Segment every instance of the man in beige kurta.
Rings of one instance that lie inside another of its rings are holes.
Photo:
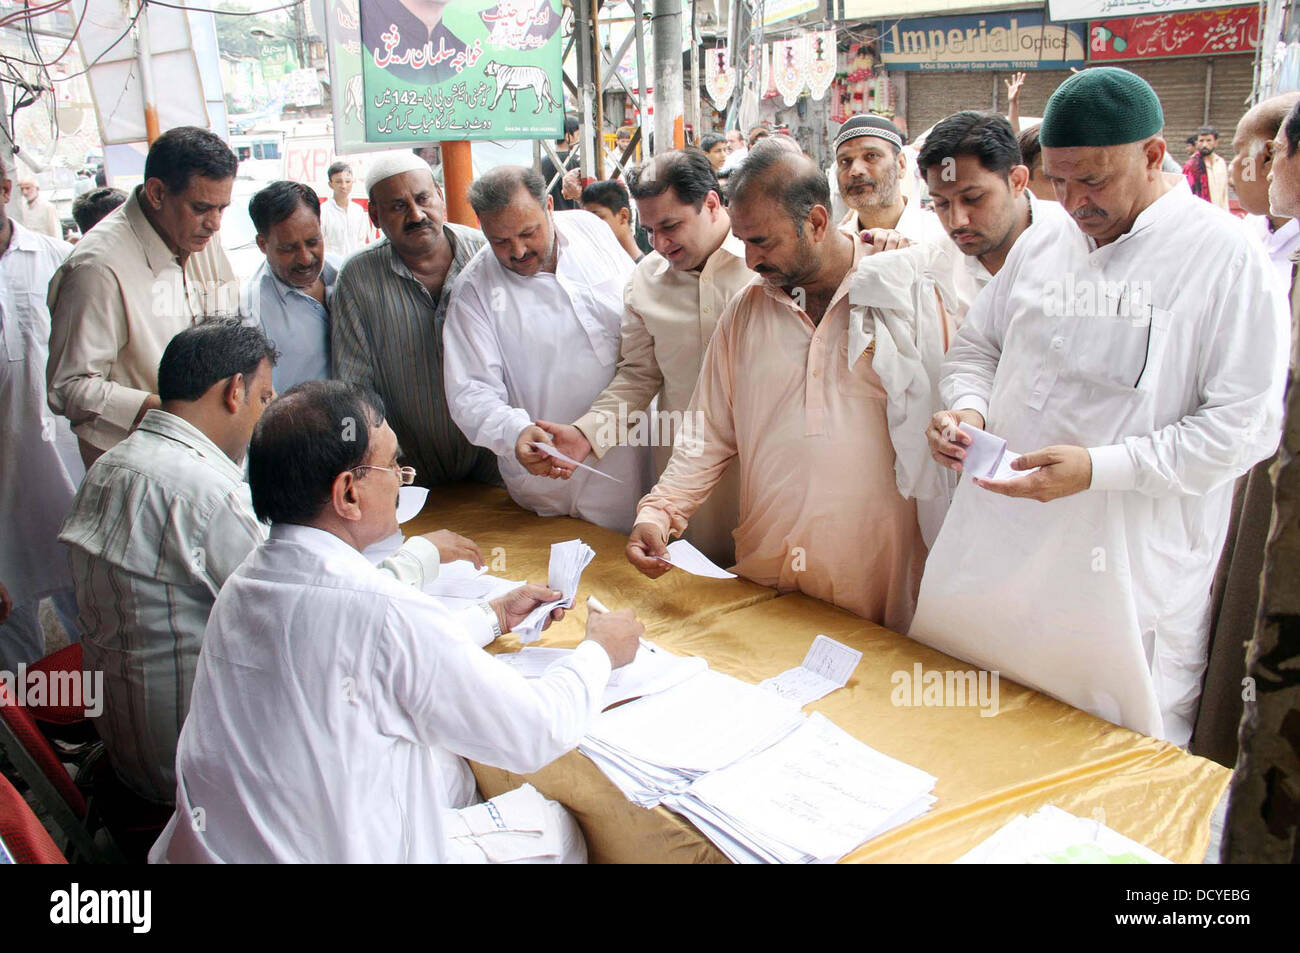
[[[178,127],[163,134],[151,147],[145,166],[145,183],[83,238],[49,284],[49,304],[52,321],[47,376],[49,407],[69,419],[87,464],[125,438],[149,408],[157,408],[157,366],[170,339],[203,316],[238,313],[238,281],[221,247],[218,233],[222,213],[229,204],[237,162],[221,138],[195,127]]]
[[[709,342],[730,298],[755,277],[746,265],[744,245],[730,233],[730,221],[716,176],[705,154],[694,151],[675,151],[656,157],[628,174],[628,185],[655,248],[637,265],[626,287],[617,374],[587,412],[569,427],[547,425],[559,449],[579,461],[592,452],[600,460],[613,445],[648,442],[652,445],[655,476],[664,472],[690,401]],[[692,519],[686,537],[714,561],[727,566],[735,560],[732,533],[738,521],[740,479],[737,468],[731,466]],[[658,416],[648,417],[648,408],[658,395]]]
[[[745,243],[748,263],[759,275],[735,296],[714,332],[688,412],[700,414],[701,428],[691,441],[680,440],[658,484],[642,499],[627,549],[628,560],[645,574],[655,578],[670,568],[661,558],[668,536],[681,534],[733,458],[740,473],[740,522],[736,530],[736,572],[756,582],[821,598],[900,632],[909,625],[925,556],[914,503],[898,495],[886,415],[886,394],[869,360],[848,364],[849,310],[848,291],[855,265],[868,248],[857,235],[840,231],[830,219],[827,177],[807,158],[773,150],[753,152],[730,182],[732,233]]]

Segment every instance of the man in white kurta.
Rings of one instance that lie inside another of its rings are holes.
[[[0,420],[0,502],[4,514],[0,540],[0,579],[14,600],[14,610],[0,629],[0,670],[15,671],[18,663],[31,663],[44,655],[44,637],[38,616],[39,599],[52,595],[74,642],[79,636],[66,551],[56,538],[84,469],[67,420],[53,415],[46,405],[45,371],[51,322],[45,296],[49,280],[71,250],[68,244],[30,230],[9,218],[0,204]],[[0,170],[0,181],[7,200],[12,180]]]
[[[552,440],[534,421],[569,421],[581,417],[613,378],[618,362],[624,290],[634,265],[602,220],[584,211],[552,212],[539,175],[531,170],[502,165],[472,185],[469,195],[488,243],[463,270],[453,291],[444,331],[444,381],[452,418],[471,442],[496,452],[502,477],[514,502],[543,516],[574,516],[623,533],[631,529],[637,501],[651,483],[649,447],[618,446],[588,463],[605,476],[579,469],[567,480],[547,479],[553,463],[529,447]]]
[[[642,628],[628,611],[591,616],[586,641],[539,679],[527,680],[479,647],[521,620],[550,590],[528,585],[494,601],[476,624],[371,566],[361,550],[395,532],[399,450],[396,436],[358,386],[332,381],[310,383],[271,406],[250,447],[250,477],[254,509],[272,523],[271,534],[228,579],[214,605],[176,758],[177,812],[151,853],[151,859],[189,862],[399,862],[571,860],[586,856],[580,836],[568,815],[527,788],[458,814],[448,811],[447,751],[523,774],[536,771],[577,744],[596,715],[611,669],[632,660]],[[348,415],[366,427],[364,447],[340,438],[334,421]],[[303,490],[321,504],[302,504]]]
[[[1008,450],[1025,453],[1016,470],[1042,469],[1007,480],[977,480],[966,473],[928,560],[911,636],[1134,730],[1185,744],[1189,738],[1204,671],[1211,581],[1226,533],[1234,479],[1277,447],[1288,344],[1287,306],[1264,254],[1230,215],[1193,197],[1185,181],[1160,174],[1165,148],[1159,103],[1147,84],[1124,70],[1101,68],[1075,74],[1049,100],[1043,125],[1044,169],[1074,222],[1043,220],[1027,230],[970,312],[947,356],[940,387],[946,411],[936,415],[929,433],[936,459],[958,470],[971,441],[952,430],[960,420],[1006,439]]]

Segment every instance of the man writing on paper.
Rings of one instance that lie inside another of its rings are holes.
[[[809,158],[778,148],[758,148],[730,177],[731,233],[745,243],[747,263],[759,276],[732,299],[713,334],[687,414],[699,426],[693,441],[679,441],[658,485],[641,501],[626,551],[630,563],[652,579],[672,568],[663,560],[669,535],[680,535],[734,458],[740,474],[740,522],[735,532],[736,572],[760,584],[804,592],[900,631],[909,624],[925,554],[914,502],[901,498],[895,486],[894,455],[886,420],[886,394],[869,360],[848,364],[849,288],[855,266],[868,248],[857,233],[844,233],[830,220],[828,179]]]
[[[684,150],[655,157],[629,173],[627,182],[656,249],[635,268],[625,291],[619,363],[615,377],[573,426],[539,422],[565,454],[580,461],[592,452],[599,458],[637,433],[633,415],[644,421],[651,402],[658,395],[660,419],[641,424],[640,434],[653,437],[655,474],[664,472],[677,434],[691,425],[686,415],[708,344],[730,298],[755,277],[746,265],[744,245],[730,232],[730,219],[721,199],[721,189],[707,157],[697,150]],[[732,534],[738,520],[739,476],[737,468],[730,468],[692,519],[686,537],[714,561],[727,566],[735,561]]]
[[[1204,672],[1210,585],[1225,535],[1235,478],[1277,447],[1288,341],[1286,302],[1262,250],[1228,214],[1193,197],[1184,180],[1163,176],[1162,111],[1151,86],[1128,71],[1103,66],[1073,75],[1051,96],[1042,125],[1043,169],[1074,223],[1043,221],[1025,233],[967,318],[946,358],[940,393],[949,409],[934,415],[928,434],[935,459],[957,471],[971,441],[956,425],[983,427],[1026,455],[1012,466],[1035,473],[1000,481],[963,479],[929,559],[911,635],[947,653],[973,661],[1127,727],[1183,745],[1188,741]]]
[[[585,643],[531,682],[479,649],[490,633],[517,624],[542,600],[502,598],[477,623],[467,624],[433,599],[375,570],[361,552],[396,531],[399,445],[377,397],[354,385],[330,381],[306,383],[268,408],[250,446],[249,476],[257,517],[271,523],[271,534],[227,581],[213,609],[176,758],[176,813],[151,854],[152,860],[250,862],[582,862],[586,848],[571,816],[528,786],[463,811],[450,811],[448,772],[470,773],[457,754],[521,773],[536,771],[577,744],[597,714],[611,670],[633,661],[643,629],[630,611],[590,614]],[[339,420],[357,420],[355,439],[345,439]]]
[[[613,376],[617,365],[623,290],[634,265],[602,220],[583,210],[554,213],[541,176],[532,169],[502,165],[475,181],[468,195],[489,244],[465,268],[455,288],[444,334],[446,390],[454,420],[472,443],[495,452],[507,487],[514,501],[542,516],[574,516],[625,533],[631,525],[637,499],[651,480],[649,447],[616,447],[594,464],[598,474],[583,470],[558,483],[545,477],[560,473],[560,462],[533,448],[535,444],[550,444],[550,437],[534,420],[571,420],[585,412]]]

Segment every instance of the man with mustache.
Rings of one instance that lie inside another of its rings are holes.
[[[1123,69],[1100,66],[1072,75],[1049,98],[1040,131],[1043,171],[1072,221],[1042,220],[1026,231],[973,307],[947,354],[939,386],[945,410],[934,415],[927,433],[935,460],[962,473],[975,442],[959,423],[1005,439],[1015,477],[965,473],[926,566],[912,637],[1133,730],[1185,745],[1190,737],[1205,668],[1211,583],[1228,528],[1234,480],[1278,446],[1289,336],[1286,300],[1264,252],[1231,215],[1194,197],[1184,178],[1162,174],[1165,146],[1161,103],[1145,80]]]
[[[165,132],[151,145],[144,166],[144,181],[120,208],[106,216],[79,243],[51,280],[48,294],[51,328],[47,378],[49,408],[69,419],[87,465],[127,436],[151,409],[159,407],[156,368],[170,339],[205,315],[236,314],[240,286],[218,238],[223,212],[230,202],[237,169],[236,157],[221,137],[198,127],[176,127]]]
[[[875,115],[859,115],[851,118],[842,125],[835,141],[835,172],[840,195],[850,212],[840,223],[841,228],[859,232],[876,232],[876,240],[881,248],[898,248],[898,237],[905,240],[902,244],[928,242],[942,246],[951,264],[958,300],[955,310],[948,317],[955,326],[968,309],[976,290],[966,278],[961,258],[935,213],[922,208],[918,199],[904,196],[901,186],[908,166],[903,151],[905,136],[889,119]],[[897,232],[897,237],[882,238],[880,231]]]
[[[500,484],[494,455],[473,446],[452,421],[443,384],[443,329],[454,281],[485,241],[478,230],[446,222],[445,199],[427,163],[415,154],[405,151],[386,154],[370,165],[366,181],[371,222],[383,231],[386,240],[371,244],[355,254],[341,267],[331,307],[331,360],[333,377],[360,384],[379,394],[405,454],[404,461],[416,468],[416,483],[426,486],[469,480]]]
[[[856,266],[869,249],[859,234],[838,229],[831,217],[828,178],[807,156],[779,148],[756,147],[731,177],[729,211],[732,235],[744,243],[746,263],[758,276],[734,295],[714,330],[686,415],[697,428],[690,441],[679,440],[659,482],[640,503],[625,555],[635,568],[653,579],[670,570],[665,547],[670,536],[680,536],[734,459],[740,479],[739,522],[734,532],[737,573],[763,585],[806,593],[901,632],[909,624],[925,553],[914,501],[902,498],[896,487],[895,458],[886,415],[886,391],[868,359],[849,364],[850,288]]]
[[[321,227],[321,205],[315,192],[307,185],[290,181],[276,181],[254,195],[249,204],[249,215],[257,231],[257,245],[267,258],[244,288],[241,311],[276,343],[281,358],[272,372],[275,391],[283,393],[300,382],[330,378],[329,330],[329,300],[338,273],[325,259],[325,244]]]
[[[613,378],[618,364],[624,289],[635,265],[603,221],[587,211],[554,211],[541,174],[519,166],[499,166],[474,181],[468,196],[488,243],[465,268],[455,287],[445,326],[445,383],[453,417],[467,438],[497,455],[501,474],[514,502],[543,516],[573,516],[625,533],[631,526],[636,502],[651,481],[649,446],[616,446],[592,462],[595,474],[539,452],[538,445],[554,446],[552,436],[535,422],[574,420],[584,414]]]

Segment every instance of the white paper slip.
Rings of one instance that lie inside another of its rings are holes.
[[[562,598],[537,606],[514,630],[522,643],[526,644],[538,641],[547,617],[555,607],[572,608],[582,573],[595,556],[594,550],[579,539],[564,542],[552,544],[548,573],[548,587],[562,593]]]
[[[1141,844],[1122,835],[1097,820],[1081,818],[1048,804],[1029,816],[1019,815],[955,862],[959,864],[1166,864],[1170,861]]]
[[[680,657],[651,645],[640,647],[632,662],[612,672],[602,699],[601,708],[605,709],[618,703],[664,691],[707,669],[707,663],[703,658]],[[527,678],[540,678],[551,664],[570,655],[573,649],[526,646],[518,652],[497,654],[495,658],[513,668]]]
[[[569,657],[572,653],[573,649],[538,647],[528,646],[517,652],[498,654],[494,656],[498,661],[512,668],[526,678],[540,678],[550,665],[559,660]]]
[[[559,451],[552,445],[539,442],[532,442],[530,446],[546,455],[574,466],[579,469],[584,470],[611,481],[619,483],[623,481],[588,465],[575,460]]]
[[[735,574],[729,572],[719,567],[685,539],[679,539],[667,545],[668,560],[674,567],[694,575],[712,578],[736,578]]]
[[[1016,479],[1034,472],[1037,468],[1024,471],[1018,471],[1011,468],[1012,463],[1022,455],[1007,450],[1007,440],[962,422],[958,428],[972,438],[972,444],[965,449],[966,455],[963,461],[963,472],[980,479],[997,480]]]
[[[406,522],[418,515],[421,511],[427,499],[429,492],[428,488],[411,485],[399,487],[399,500],[397,510],[397,522],[401,524]]]
[[[478,569],[468,560],[458,560],[442,565],[436,578],[424,585],[423,592],[435,597],[450,609],[457,609],[495,599],[525,584],[520,581],[504,579],[488,574],[486,568]]]
[[[845,686],[861,659],[862,653],[820,634],[814,640],[801,666],[789,670],[760,683],[760,687],[771,690],[801,706],[805,705]]]

